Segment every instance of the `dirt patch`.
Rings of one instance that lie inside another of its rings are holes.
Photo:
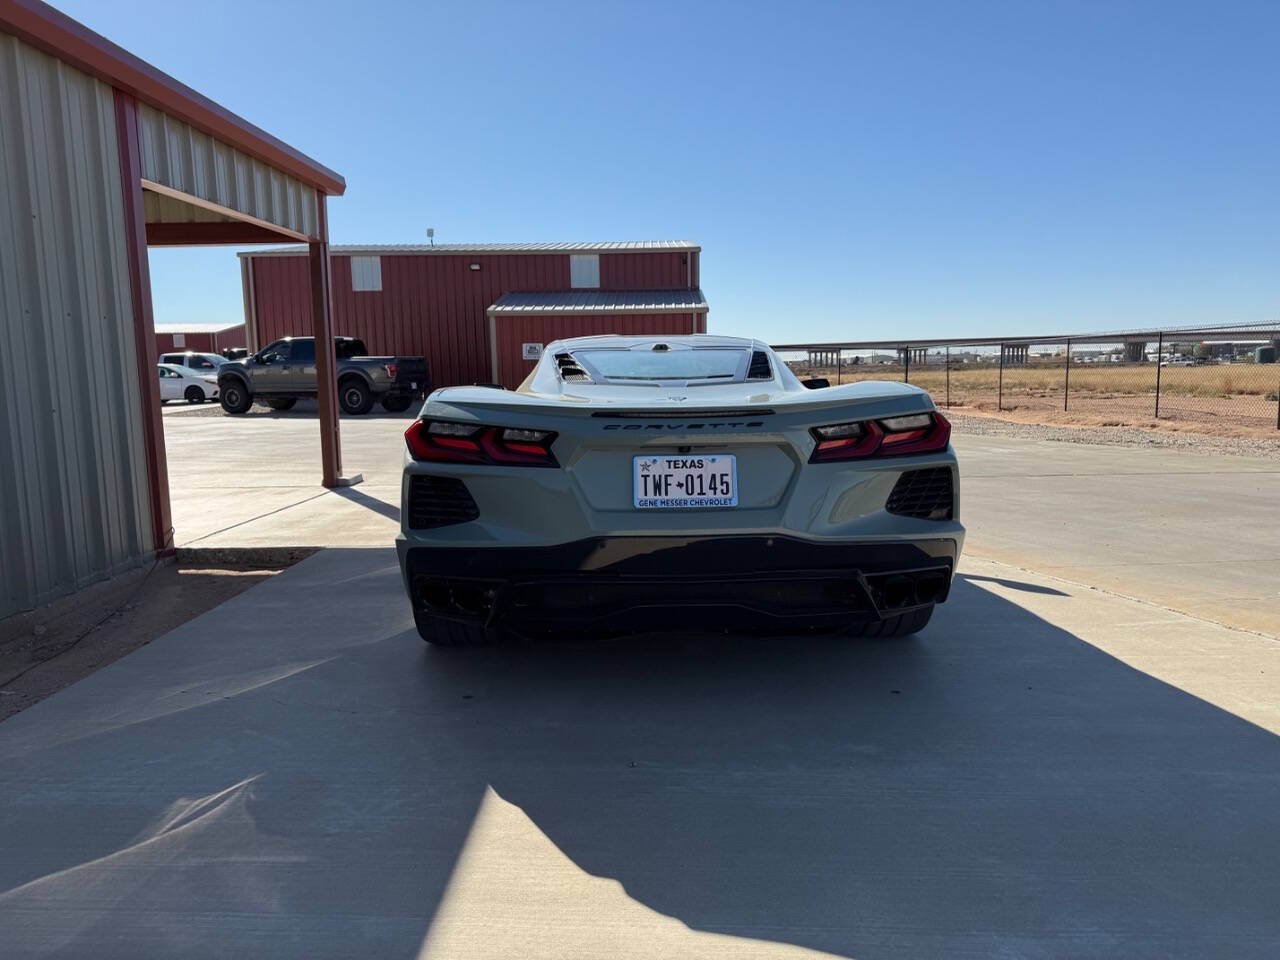
[[[217,556],[203,557],[194,551],[95,585],[45,606],[0,621],[0,722],[269,578],[314,550],[294,550],[251,559],[257,562],[229,563]]]
[[[912,365],[908,382],[929,392],[939,408],[1022,423],[1090,427],[1130,427],[1145,430],[1236,437],[1274,438],[1280,425],[1277,398],[1280,394],[1280,365],[1244,363],[1160,368],[1159,418],[1156,414],[1157,369],[1154,363],[1072,365],[1069,396],[1064,362],[1007,367],[1002,371],[991,365],[954,364],[949,371],[941,364]],[[814,375],[850,382],[872,379],[902,381],[906,373],[901,366],[882,365],[841,371],[814,371]]]
[[[972,408],[953,408],[943,410],[950,417],[965,416],[1018,424],[1052,426],[1068,429],[1121,428],[1163,434],[1178,434],[1201,438],[1222,437],[1240,440],[1255,439],[1271,445],[1280,440],[1280,433],[1275,426],[1257,427],[1228,423],[1213,424],[1162,417],[1158,421],[1148,416],[1123,416],[1111,413],[1049,411],[1018,406],[998,412],[992,409]]]

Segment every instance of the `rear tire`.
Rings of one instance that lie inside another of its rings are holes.
[[[340,404],[344,412],[353,415],[363,415],[369,412],[374,402],[373,396],[368,386],[360,378],[352,377],[339,384],[339,392]]]
[[[277,411],[286,411],[292,409],[296,403],[296,398],[278,398],[268,400],[267,403],[270,408]]]
[[[492,642],[492,637],[481,624],[463,622],[435,616],[415,609],[414,616],[417,629],[422,639],[428,643],[438,646],[460,647],[465,646],[479,646]]]
[[[252,404],[252,397],[247,388],[237,379],[231,379],[222,386],[220,393],[220,403],[225,412],[232,414],[244,414]]]
[[[206,396],[200,387],[193,385],[185,389],[184,397],[188,404],[200,404],[205,402]]]
[[[412,397],[404,396],[397,396],[395,397],[384,397],[381,401],[381,405],[385,411],[392,413],[402,413],[409,409],[412,403]]]
[[[870,639],[892,639],[910,636],[922,630],[930,621],[934,608],[932,604],[920,609],[893,617],[887,617],[883,620],[853,623],[845,631],[847,636]]]

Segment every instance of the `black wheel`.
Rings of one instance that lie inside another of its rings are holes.
[[[412,396],[395,396],[393,397],[384,397],[381,401],[381,405],[386,412],[395,413],[402,413],[409,409],[412,403]]]
[[[888,639],[906,637],[916,633],[923,629],[930,621],[934,608],[933,604],[911,612],[877,621],[861,622],[853,624],[844,632],[851,637]]]
[[[364,381],[356,377],[351,377],[339,384],[339,397],[342,410],[348,414],[361,415],[368,413],[373,404],[373,395]]]
[[[229,414],[244,414],[252,404],[252,396],[244,385],[237,379],[230,379],[222,385],[220,393],[220,400],[222,408]]]
[[[414,614],[416,627],[422,639],[428,643],[438,646],[477,646],[492,642],[493,638],[485,629],[482,624],[462,622],[435,616],[415,609]]]
[[[277,411],[286,411],[293,408],[297,402],[295,398],[276,398],[267,400],[267,403],[270,408]]]
[[[197,386],[193,385],[185,389],[184,397],[189,404],[199,404],[205,402],[206,397],[202,389]]]

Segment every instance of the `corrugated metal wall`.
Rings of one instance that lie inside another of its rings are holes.
[[[538,343],[544,345],[560,339],[609,333],[625,336],[671,335],[695,333],[697,318],[704,314],[623,314],[599,316],[516,316],[494,317],[497,335],[499,383],[509,389],[518,387],[535,365],[535,361],[523,360],[522,343]]]
[[[361,337],[374,354],[426,355],[435,386],[486,382],[492,378],[486,309],[504,294],[515,291],[553,291],[570,289],[569,254],[395,254],[381,257],[382,291],[352,291],[349,255],[334,254],[331,259],[335,334]],[[284,336],[310,334],[310,288],[306,256],[252,257],[258,347]],[[695,254],[665,252],[600,254],[601,290],[686,289],[690,268],[685,258]]]
[[[317,198],[315,189],[144,103],[139,103],[140,146],[143,177],[156,183],[308,236],[315,235],[318,219]]]
[[[123,204],[112,88],[0,32],[0,617],[41,603],[142,561],[154,550],[138,390],[132,303],[128,283]]]

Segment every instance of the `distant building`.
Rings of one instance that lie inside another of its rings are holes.
[[[546,344],[559,338],[597,334],[705,334],[708,306],[699,287],[699,246],[685,242],[647,241],[642,242],[502,243],[330,247],[334,333],[361,338],[373,354],[426,355],[434,386],[495,382],[513,388],[525,378]],[[304,247],[240,253],[248,345],[255,350],[281,337],[309,333],[311,295]]]
[[[228,323],[224,322],[175,324],[156,324],[155,329],[156,355],[177,351],[191,351],[199,353],[218,353],[225,348],[246,346],[246,331],[242,321]]]

